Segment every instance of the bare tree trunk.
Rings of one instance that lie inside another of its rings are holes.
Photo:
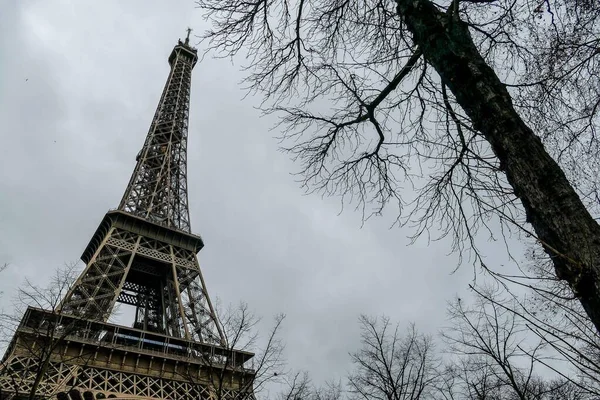
[[[507,89],[476,48],[466,24],[458,20],[451,12],[445,13],[440,11],[428,0],[396,0],[398,14],[402,18],[427,61],[436,69],[444,84],[450,88],[458,102],[471,119],[474,127],[484,135],[498,158],[502,169],[524,207],[528,222],[532,225],[539,240],[553,260],[557,276],[567,281],[595,325],[600,332],[600,227],[587,210],[558,165],[546,151],[541,141],[525,123],[514,108]]]
[[[35,380],[30,391],[28,399],[31,400],[35,400],[37,393],[38,388],[40,384],[45,376],[49,366],[50,362],[51,353],[49,351],[45,358],[42,362],[38,371],[36,371],[36,375]]]

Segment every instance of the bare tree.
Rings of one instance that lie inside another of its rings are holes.
[[[287,377],[285,377],[283,381],[284,385],[284,390],[279,393],[276,397],[277,400],[286,400],[309,399],[314,395],[315,391],[314,387],[313,387],[308,372],[297,372]]]
[[[313,385],[307,372],[297,372],[286,377],[283,381],[283,385],[284,389],[275,397],[278,400],[340,400],[344,397],[345,393],[343,388],[341,382],[327,382],[322,386],[317,386]]]
[[[346,383],[330,381],[320,386],[313,385],[307,373],[286,373],[282,381],[283,389],[275,398],[279,400],[340,400],[345,398],[359,400],[418,400],[431,399],[439,378],[438,368],[439,364],[439,357],[435,352],[432,338],[419,333],[412,324],[404,333],[400,331],[399,325],[393,325],[387,317],[374,318],[362,315],[359,319],[361,331],[360,349],[350,354],[353,368],[346,378]]]
[[[345,392],[342,385],[341,381],[335,382],[329,381],[331,382],[326,382],[323,386],[315,388],[313,392],[312,400],[338,400],[342,399]]]
[[[348,377],[347,393],[353,398],[390,400],[398,399],[466,400],[594,400],[598,398],[598,384],[593,380],[600,376],[592,365],[585,366],[585,361],[574,361],[576,353],[586,358],[589,350],[585,344],[569,341],[573,348],[567,349],[566,340],[557,345],[560,334],[541,336],[537,327],[531,325],[534,321],[523,314],[523,305],[500,288],[488,288],[484,290],[474,289],[475,302],[467,307],[464,300],[457,300],[450,305],[449,314],[451,325],[441,332],[442,346],[433,346],[432,339],[421,334],[411,325],[404,336],[385,318],[380,320],[361,316],[362,348],[351,356],[355,367]],[[528,304],[531,314],[536,312]]]
[[[438,385],[435,398],[447,400],[499,400],[503,398],[503,385],[499,384],[498,380],[489,362],[481,362],[473,357],[468,357],[465,359],[458,359],[448,365],[441,371],[440,384]]]
[[[67,337],[78,333],[84,327],[79,319],[63,315],[60,309],[60,303],[75,281],[77,274],[75,265],[68,265],[63,268],[57,269],[46,286],[40,286],[28,280],[18,289],[11,312],[0,313],[0,324],[2,328],[2,339],[7,345],[7,349],[0,365],[0,396],[4,390],[19,398],[31,400],[45,397],[43,391],[39,390],[43,382],[53,380],[51,368],[52,361],[56,361],[56,357],[60,353],[64,362],[76,361],[83,366],[93,355],[93,350],[85,351],[74,355],[62,350]]]
[[[351,354],[354,370],[348,377],[349,392],[352,398],[368,400],[374,399],[397,400],[416,400],[429,398],[437,377],[436,371],[438,360],[435,354],[432,339],[424,335],[418,333],[414,326],[410,326],[405,335],[401,334],[399,326],[393,326],[388,317],[376,318],[361,316],[359,320],[361,328],[361,350]]]
[[[599,347],[592,349],[584,336],[578,341],[570,336],[573,332],[568,330],[561,332],[565,325],[560,321],[551,322],[537,312],[530,302],[522,302],[500,286],[483,288],[473,288],[474,301],[467,305],[463,299],[454,300],[449,309],[451,326],[444,328],[440,335],[443,346],[434,346],[433,338],[422,334],[411,323],[404,333],[386,317],[376,318],[360,316],[361,348],[350,354],[353,367],[347,376],[345,385],[328,383],[322,387],[314,386],[305,372],[285,376],[283,382],[285,389],[276,398],[280,400],[339,400],[346,398],[353,400],[395,400],[404,399],[439,400],[592,400],[599,398],[598,372],[591,354],[600,354]],[[549,334],[545,334],[543,329],[556,329]]]
[[[527,330],[509,310],[497,307],[495,303],[488,304],[483,300],[478,298],[474,307],[469,309],[463,306],[462,300],[457,300],[450,308],[449,314],[454,324],[453,329],[442,333],[443,338],[449,343],[451,351],[458,355],[469,354],[470,358],[463,369],[467,384],[474,388],[481,387],[477,392],[481,392],[484,385],[489,387],[488,380],[490,374],[487,370],[491,370],[491,374],[496,380],[493,385],[499,390],[504,391],[507,387],[520,399],[530,398],[533,394],[535,389],[535,380],[536,362],[535,355],[543,350],[540,341],[533,342],[526,351],[523,347]],[[478,370],[482,372],[482,376],[472,380],[469,372]],[[533,354],[533,358],[528,355]]]
[[[596,327],[600,330],[600,227],[594,217],[598,217],[598,142],[596,133],[600,113],[600,11],[595,0],[318,0],[255,0],[196,0],[213,27],[201,36],[211,48],[228,57],[243,53],[249,60],[246,83],[251,92],[264,94],[263,110],[281,115],[283,147],[300,163],[303,184],[310,189],[356,201],[367,215],[380,213],[390,201],[400,207],[399,222],[416,224],[415,237],[435,227],[440,236],[453,235],[455,249],[471,248],[478,257],[475,237],[481,229],[495,235],[494,220],[499,220],[504,228],[532,234],[552,259],[558,278],[566,280]],[[403,189],[408,185],[416,188],[414,197]]]
[[[252,399],[261,394],[268,384],[282,382],[288,375],[283,354],[284,345],[279,336],[282,324],[285,316],[281,314],[275,317],[273,326],[262,344],[256,326],[260,320],[250,311],[246,303],[241,303],[236,307],[229,307],[225,310],[217,313],[226,340],[221,346],[225,351],[220,355],[200,354],[208,373],[208,379],[199,380],[196,376],[186,375],[184,378],[197,385],[205,385],[206,381],[210,382],[211,390],[216,399],[241,400]],[[236,361],[236,355],[239,351],[255,353],[254,357],[247,362]],[[245,380],[238,380],[239,385],[232,390],[231,383],[234,374],[247,377]],[[300,390],[297,385],[291,385],[289,391],[291,393]]]
[[[474,294],[485,303],[492,304],[506,312],[514,314],[514,318],[527,326],[528,331],[555,353],[555,359],[561,359],[563,365],[568,365],[568,371],[578,377],[578,384],[586,386],[592,392],[600,395],[600,336],[594,325],[585,311],[566,283],[555,276],[552,261],[538,247],[531,247],[527,258],[531,261],[520,268],[521,274],[509,276],[497,273],[492,273],[501,294],[475,286],[470,287]],[[570,380],[562,371],[540,359],[541,363],[565,379]],[[523,296],[523,288],[528,295]],[[510,302],[503,301],[508,298]]]
[[[588,355],[590,343],[585,335],[577,335],[559,318],[548,319],[540,310],[522,302],[515,296],[501,287],[473,288],[476,304],[466,307],[461,300],[456,300],[451,306],[449,312],[453,326],[443,331],[442,335],[456,359],[445,373],[451,374],[454,391],[469,399],[494,399],[513,398],[523,400],[534,399],[538,400],[559,398],[572,399],[594,399],[600,394],[598,385],[599,371]]]

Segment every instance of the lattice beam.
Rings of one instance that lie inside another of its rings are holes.
[[[38,378],[40,379],[36,392],[42,399],[75,389],[83,393],[121,396],[140,396],[150,399],[204,399],[215,385],[214,377],[224,377],[225,389],[231,398],[241,400],[240,395],[250,392],[254,372],[243,366],[253,355],[249,353],[148,332],[95,321],[60,315],[33,308],[28,308],[6,355],[0,364],[0,395],[4,396],[8,393],[16,394],[18,398],[28,395]],[[50,335],[43,327],[49,321],[65,329],[66,335]]]
[[[187,146],[189,103],[192,70],[198,58],[196,50],[181,42],[173,51],[169,59],[171,70],[143,147],[137,158],[137,164],[118,208],[159,224],[190,232],[190,224],[187,191]]]
[[[61,304],[61,309],[67,314],[79,316],[96,315],[101,321],[107,321],[117,302],[133,305],[137,307],[135,326],[173,336],[214,343],[224,343],[224,337],[204,283],[196,255],[190,251],[166,242],[127,232],[122,228],[111,228],[85,269]]]

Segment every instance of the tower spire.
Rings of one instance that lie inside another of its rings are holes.
[[[188,45],[189,45],[189,42],[190,34],[192,30],[192,29],[188,27],[187,30],[187,35],[185,40],[185,44]]]

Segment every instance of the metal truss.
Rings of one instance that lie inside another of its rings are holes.
[[[204,284],[201,272],[195,252],[166,242],[154,239],[112,226],[82,273],[61,304],[62,313],[89,318],[93,316],[106,322],[117,302],[136,306],[136,315],[134,327],[175,337],[218,344],[224,343],[224,336]]]
[[[40,382],[36,389],[36,399],[81,400],[93,400],[109,398],[126,399],[143,399],[198,400],[206,399],[221,400],[254,400],[250,383],[253,379],[255,372],[243,366],[253,357],[251,353],[184,339],[180,339],[136,329],[54,313],[30,307],[26,312],[0,364],[0,400],[27,398],[38,378]],[[222,377],[224,386],[216,385],[215,377]],[[46,328],[48,323],[57,326],[53,333]],[[217,387],[221,390],[217,399],[214,392]]]
[[[79,392],[82,398],[91,400],[111,398],[120,399],[202,400],[214,398],[210,385],[195,384],[189,381],[166,379],[158,377],[121,371],[55,362],[50,362],[47,367],[45,377],[41,382],[36,392],[40,399],[69,399],[68,393]],[[8,360],[5,371],[0,381],[0,394],[16,393],[21,394],[18,398],[27,396],[34,383],[39,366],[37,361],[31,358],[20,356],[16,356]],[[240,396],[233,390],[225,389],[220,400],[236,399]]]
[[[175,47],[169,59],[171,70],[143,147],[137,157],[137,164],[118,208],[159,224],[190,232],[190,223],[187,190],[187,148],[188,120],[192,70],[197,60],[196,50],[188,46],[187,41]]]

